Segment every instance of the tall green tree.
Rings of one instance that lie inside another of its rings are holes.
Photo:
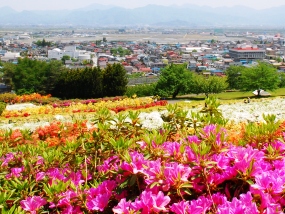
[[[258,65],[242,70],[240,78],[240,89],[243,91],[249,91],[258,90],[258,96],[260,96],[260,89],[267,90],[272,90],[270,91],[277,89],[280,82],[280,78],[278,74],[277,69],[270,65],[265,63],[260,62]]]
[[[202,75],[195,75],[193,79],[193,83],[191,91],[196,94],[204,93],[208,98],[209,94],[215,94],[223,92],[228,86],[227,80],[228,79],[224,77],[212,76],[207,77]]]
[[[127,85],[128,81],[126,71],[124,67],[120,64],[118,63],[112,64],[114,65],[108,64],[107,66],[103,72],[103,77],[102,81],[103,89],[104,96],[112,97],[115,96],[120,96],[124,95],[127,89]]]
[[[229,89],[239,89],[240,87],[240,83],[239,83],[240,81],[241,71],[245,69],[247,69],[243,66],[231,66],[226,70],[225,74],[226,73],[227,78],[227,82],[229,86]]]
[[[178,65],[176,64],[171,64],[162,70],[162,71],[156,86],[156,92],[159,96],[164,97],[168,97],[170,96],[175,99],[178,94],[186,94],[190,90],[192,78],[193,74],[187,69],[185,64]]]

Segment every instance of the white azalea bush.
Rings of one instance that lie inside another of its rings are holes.
[[[238,102],[219,105],[218,109],[224,118],[228,119],[232,123],[236,123],[234,124],[245,122],[245,123],[252,122],[263,121],[263,114],[268,115],[276,115],[276,120],[285,120],[285,107],[284,109],[285,102],[285,98],[276,98],[272,99],[268,98],[264,98],[259,100],[252,100],[252,102],[244,104],[242,101]],[[53,121],[67,122],[71,122],[75,120],[86,120],[90,127],[92,127],[92,121],[94,118],[94,113],[88,113],[84,114],[72,114],[74,115],[60,114],[52,115],[34,119],[23,118],[23,119],[8,120],[5,122],[0,122],[0,129],[26,129],[35,130],[37,127],[49,125]],[[150,112],[141,112],[139,115],[140,123],[141,127],[149,130],[162,128],[164,123],[163,118],[170,113],[165,109],[161,110],[153,110]],[[7,105],[6,111],[15,110],[23,110],[26,108],[37,108],[37,106],[27,103],[22,104],[12,105]],[[201,107],[191,108],[192,107],[183,107],[184,111],[188,111],[187,118],[189,119],[191,116],[191,112],[197,112],[201,111]],[[125,118],[127,122],[130,118]],[[189,101],[186,102],[189,106]]]

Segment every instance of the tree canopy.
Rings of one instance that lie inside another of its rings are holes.
[[[240,83],[239,81],[241,91],[249,91],[258,90],[259,96],[260,94],[260,89],[267,90],[273,90],[277,89],[280,82],[280,78],[278,74],[277,69],[272,66],[268,64],[262,63],[261,62],[257,65],[249,68],[243,69],[241,70]]]
[[[225,77],[213,76],[206,77],[202,75],[195,75],[193,79],[193,83],[192,85],[191,92],[196,94],[203,93],[207,96],[208,98],[209,94],[213,94],[220,93],[225,90],[228,86],[227,80]]]
[[[7,83],[12,85],[12,89],[18,94],[27,94],[36,92],[43,94],[49,94],[53,90],[54,84],[55,79],[56,80],[57,76],[64,68],[60,61],[53,61],[49,63],[35,60],[28,59],[28,58],[18,59],[18,64],[16,65],[9,63],[5,63],[2,70],[4,74],[4,77],[7,81]]]
[[[240,81],[241,71],[245,69],[245,67],[243,66],[231,66],[226,70],[227,82],[228,84],[230,89],[239,89],[240,87]]]
[[[118,63],[111,65],[109,63],[103,72],[103,79],[102,81],[104,93],[105,96],[113,96],[124,95],[127,89],[127,85],[128,81],[125,68],[120,64]]]
[[[188,93],[190,86],[191,88],[191,83],[193,75],[189,70],[188,71],[185,64],[178,65],[176,64],[171,64],[162,70],[162,71],[156,86],[156,91],[159,96],[163,97],[167,97],[172,96],[172,98],[177,98],[175,97],[179,94],[183,94]]]

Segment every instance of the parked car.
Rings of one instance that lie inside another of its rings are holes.
[[[153,73],[149,73],[145,75],[146,77],[157,76],[157,74]]]

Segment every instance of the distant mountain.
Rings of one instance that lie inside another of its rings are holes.
[[[285,5],[283,6],[261,10],[256,10],[245,6],[223,7],[214,8],[206,6],[200,6],[188,4],[182,6],[170,5],[172,6],[150,5],[132,9],[128,9],[110,5],[91,4],[87,7],[79,8],[75,10],[63,10],[41,11],[26,11],[18,12],[8,7],[4,7],[0,8],[0,25],[29,25],[33,24],[52,25],[77,25],[100,26],[128,26],[139,25],[162,26],[180,27],[181,26],[221,26],[225,25],[238,26],[260,25],[267,26],[284,26],[284,17]]]
[[[119,7],[118,6],[110,5],[105,5],[94,3],[90,5],[88,5],[88,6],[77,9],[75,10],[79,11],[83,11],[98,10],[107,10],[115,7]]]
[[[0,8],[0,17],[3,17],[7,15],[15,14],[18,12],[16,11],[11,8],[7,6],[4,7]]]

